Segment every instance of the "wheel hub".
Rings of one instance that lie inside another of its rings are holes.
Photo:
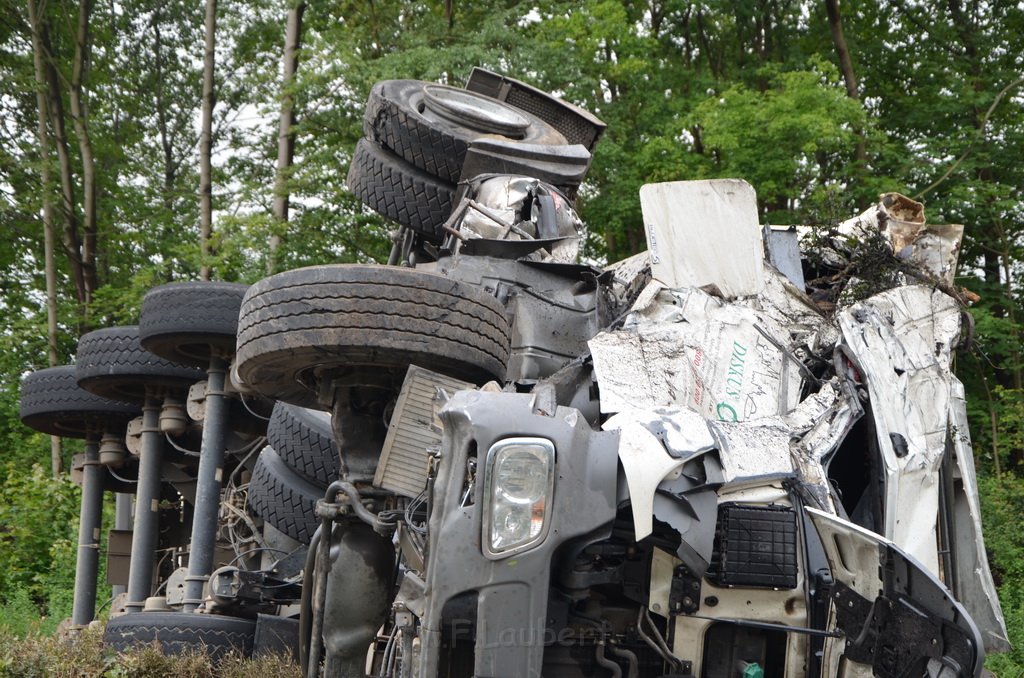
[[[528,120],[513,108],[501,102],[468,91],[442,86],[426,86],[424,90],[423,105],[433,113],[451,122],[469,127],[483,132],[499,134],[512,138],[523,138],[530,124]]]

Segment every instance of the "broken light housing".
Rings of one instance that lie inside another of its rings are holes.
[[[554,480],[555,446],[544,438],[505,438],[495,443],[488,451],[484,475],[483,522],[483,552],[489,558],[498,559],[522,552],[543,541],[548,528]]]

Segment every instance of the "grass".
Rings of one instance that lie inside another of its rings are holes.
[[[72,638],[62,638],[56,635],[31,632],[27,635],[16,634],[8,627],[0,626],[0,676],[15,678],[237,678],[300,678],[300,669],[291,659],[274,656],[248,659],[235,655],[228,655],[215,665],[208,656],[199,652],[166,657],[156,646],[143,646],[128,652],[116,653],[104,647],[102,641],[102,629],[94,628],[86,629]]]

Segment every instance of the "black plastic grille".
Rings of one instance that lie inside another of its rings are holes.
[[[718,524],[714,552],[708,578],[718,586],[741,586],[792,589],[796,587],[798,567],[796,513],[789,507],[753,507],[731,504],[724,504],[719,507]]]

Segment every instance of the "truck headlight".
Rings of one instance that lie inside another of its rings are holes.
[[[488,451],[484,475],[483,522],[483,551],[486,556],[493,559],[506,557],[526,550],[543,540],[548,528],[554,480],[555,448],[550,441],[540,438],[508,438],[495,443]]]

